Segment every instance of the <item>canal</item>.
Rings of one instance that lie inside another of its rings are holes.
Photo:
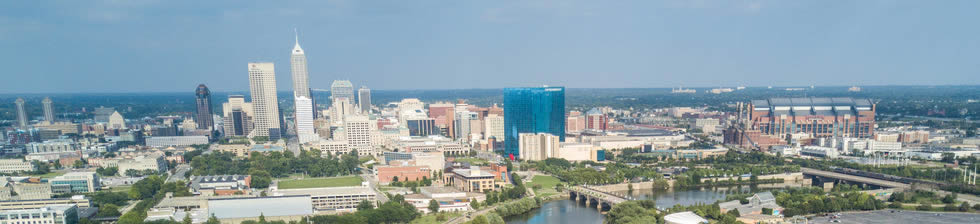
[[[797,187],[801,185],[781,184],[749,186],[702,188],[670,191],[637,190],[633,192],[634,196],[641,199],[650,199],[655,200],[658,207],[663,208],[668,208],[678,204],[686,206],[701,203],[708,204],[725,199],[728,194],[739,193],[752,193],[788,187]],[[547,224],[570,223],[604,223],[605,216],[593,207],[588,207],[580,202],[567,199],[547,202],[542,207],[521,215],[506,217],[505,221],[509,224]],[[618,192],[624,194],[628,192]]]

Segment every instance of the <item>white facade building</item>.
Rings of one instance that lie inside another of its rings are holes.
[[[34,167],[31,162],[20,159],[0,159],[0,173],[4,173],[8,174],[16,172],[26,172],[33,171]]]
[[[248,63],[248,67],[252,104],[254,112],[253,119],[254,127],[253,136],[266,136],[271,140],[275,140],[281,138],[280,121],[280,117],[278,103],[274,64],[270,62],[258,62],[256,63]]]
[[[345,99],[349,105],[355,105],[355,97],[353,92],[354,90],[352,83],[348,80],[335,80],[331,85],[331,99],[334,101],[340,100],[341,98]]]
[[[485,130],[484,139],[488,139],[491,137],[493,137],[499,141],[503,141],[505,132],[504,125],[504,116],[499,116],[495,114],[490,114],[484,118],[484,126]]]
[[[558,157],[558,151],[560,147],[559,143],[560,137],[546,133],[521,133],[519,136],[519,158],[530,161],[537,161],[549,158]]]
[[[319,136],[315,132],[314,128],[313,113],[314,111],[311,98],[303,96],[296,96],[295,98],[296,118],[295,116],[296,124],[296,130],[300,143],[303,144],[319,140]]]
[[[203,144],[208,144],[210,139],[206,136],[159,136],[157,137],[149,137],[145,138],[145,142],[147,146],[154,147],[184,146],[187,146]]]

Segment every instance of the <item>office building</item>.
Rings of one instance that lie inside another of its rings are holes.
[[[45,97],[42,101],[44,120],[50,122],[54,122],[55,120],[54,110],[53,105],[53,101],[49,98],[51,97]]]
[[[345,120],[344,125],[345,136],[348,143],[348,148],[352,150],[358,150],[358,155],[373,155],[373,149],[372,145],[371,132],[376,129],[376,127],[367,116],[351,116]]]
[[[355,108],[346,98],[342,97],[337,97],[332,101],[332,105],[330,109],[330,120],[335,124],[343,124],[347,116],[353,116]]]
[[[294,47],[291,52],[290,60],[294,94],[294,97],[305,97],[312,100],[309,87],[309,79],[307,61],[304,50],[300,46],[298,42],[298,34],[297,32]]]
[[[473,133],[472,130],[473,121],[479,121],[477,113],[466,111],[465,109],[461,110],[457,109],[456,112],[456,116],[454,120],[455,130],[455,139],[462,140],[465,142],[469,142]]]
[[[342,98],[347,100],[349,105],[355,105],[355,97],[353,92],[354,90],[352,83],[348,80],[334,80],[331,86],[331,99],[335,101]]]
[[[431,179],[432,170],[428,166],[414,165],[414,162],[408,161],[392,161],[396,164],[392,164],[384,166],[375,166],[374,168],[377,175],[378,181],[381,184],[387,184],[397,180],[398,181],[420,181],[424,179]]]
[[[295,116],[296,114],[295,120],[296,132],[300,143],[303,144],[319,140],[319,136],[315,132],[314,128],[313,113],[314,112],[312,99],[305,96],[295,96],[295,109],[296,107]]]
[[[0,211],[0,220],[3,220],[3,223],[16,224],[74,224],[78,223],[78,208],[74,205],[50,205],[42,208],[17,210]]]
[[[250,85],[251,101],[254,113],[253,117],[254,129],[252,132],[254,136],[262,136],[267,137],[271,140],[277,140],[281,137],[280,122],[280,118],[277,95],[274,64],[270,62],[259,62],[255,63],[248,63],[248,68]]]
[[[25,106],[25,100],[22,98],[17,98],[15,101],[15,107],[17,119],[17,123],[18,127],[27,127],[29,123],[28,122],[28,117],[26,113]]]
[[[49,180],[53,193],[57,194],[70,193],[85,193],[94,192],[101,188],[99,176],[94,172],[71,172],[60,176],[56,177]]]
[[[367,86],[362,86],[358,91],[358,104],[360,108],[361,113],[367,114],[371,112],[371,105],[372,107],[371,98],[371,90],[366,87]]]
[[[4,178],[0,184],[0,201],[15,200],[29,200],[50,199],[52,191],[51,185],[48,183],[33,183],[11,180],[14,178]]]
[[[472,166],[467,169],[454,169],[442,176],[444,183],[448,186],[452,186],[458,190],[466,192],[482,192],[485,190],[493,190],[495,187],[495,182],[496,176],[491,172],[482,170],[477,166]]]
[[[246,103],[243,95],[230,95],[228,101],[222,105],[224,118],[223,117],[224,136],[248,136],[252,128],[252,122],[253,108],[251,103]]]
[[[410,136],[427,136],[435,134],[438,134],[438,130],[435,124],[435,119],[429,118],[417,118],[415,119],[411,119],[405,120],[407,128],[408,128]]]
[[[145,145],[152,147],[168,147],[175,146],[173,147],[207,144],[209,143],[209,138],[206,136],[158,136],[154,137],[145,137]]]
[[[197,88],[195,92],[196,98],[196,108],[195,121],[197,124],[197,129],[210,130],[214,127],[213,114],[212,109],[211,98],[211,94],[208,88],[204,84],[200,84]]]
[[[505,154],[515,157],[520,156],[519,147],[519,134],[524,133],[548,133],[559,137],[559,141],[564,141],[565,135],[565,87],[532,87],[530,88],[504,88],[505,149]]]
[[[490,114],[484,118],[484,139],[488,139],[492,138],[497,139],[503,139],[505,134],[504,127],[505,121],[504,117],[494,114]]]
[[[558,136],[546,133],[540,133],[536,134],[528,133],[523,133],[519,135],[520,159],[530,161],[539,161],[549,158],[560,157],[558,152],[560,148]]]
[[[75,195],[69,198],[50,198],[51,190],[48,184],[47,191],[48,199],[34,199],[12,200],[0,200],[0,211],[2,211],[32,209],[40,209],[48,206],[69,205],[74,205],[81,209],[87,209],[92,207],[90,200],[83,195]]]
[[[571,111],[566,119],[566,131],[570,133],[576,133],[581,132],[586,129],[586,118],[578,111]]]
[[[110,107],[108,108],[101,106],[97,108],[94,108],[93,113],[94,117],[94,121],[98,123],[107,123],[109,120],[109,116],[111,116],[115,110],[115,109]]]
[[[72,152],[77,151],[79,147],[77,143],[72,140],[68,139],[61,139],[57,140],[50,140],[39,143],[35,142],[30,143],[25,146],[28,154],[32,154],[62,152]]]

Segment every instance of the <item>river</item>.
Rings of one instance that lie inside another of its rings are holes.
[[[522,215],[513,216],[504,218],[507,224],[547,224],[570,223],[602,223],[606,217],[594,208],[596,207],[588,207],[580,202],[567,199],[547,202],[540,208],[531,211]],[[658,207],[665,208],[671,207],[677,204],[684,205],[691,205],[699,203],[709,204],[720,200],[724,200],[728,194],[737,192],[742,193],[749,193],[765,191],[795,185],[777,184],[772,184],[768,185],[761,185],[753,187],[748,186],[719,188],[705,188],[667,191],[637,190],[633,192],[634,196],[641,199],[651,199],[655,200]],[[621,192],[619,193],[625,194],[628,192]]]

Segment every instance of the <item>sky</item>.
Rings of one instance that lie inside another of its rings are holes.
[[[340,0],[290,1],[224,1],[53,0],[49,1],[0,1],[0,93],[84,93],[193,91],[201,82],[214,91],[248,91],[247,62],[275,62],[279,91],[292,90],[289,63],[295,28],[308,58],[311,88],[328,89],[334,79],[350,79],[356,87],[365,86],[374,89],[455,89],[550,85],[574,88],[631,88],[760,86],[941,85],[980,85],[980,12],[980,1],[913,1],[891,0],[840,1],[691,0],[587,1],[568,0],[480,1],[366,1]]]

